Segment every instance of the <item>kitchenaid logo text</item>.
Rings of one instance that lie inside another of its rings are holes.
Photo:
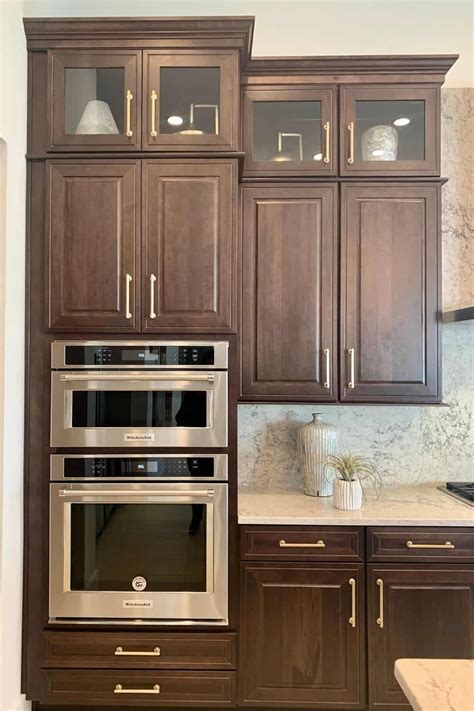
[[[123,600],[123,608],[127,609],[134,608],[146,608],[150,609],[153,608],[153,600]]]
[[[138,434],[136,433],[124,433],[124,441],[127,442],[135,441],[144,442],[153,442],[155,438],[153,433]]]

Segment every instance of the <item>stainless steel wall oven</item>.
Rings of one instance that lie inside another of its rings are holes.
[[[187,343],[165,342],[95,342],[59,341],[52,344],[51,427],[51,446],[60,448],[113,447],[226,447],[228,438],[227,423],[228,389],[227,366],[228,342],[197,342]]]
[[[226,625],[228,621],[228,547],[227,454],[115,455],[73,455],[51,456],[50,513],[50,594],[49,613],[52,622],[99,622]]]

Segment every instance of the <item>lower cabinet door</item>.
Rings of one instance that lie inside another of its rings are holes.
[[[428,565],[368,565],[368,613],[369,689],[370,709],[409,709],[410,705],[394,677],[394,664],[398,658],[474,658],[474,570],[473,566]]]
[[[235,672],[146,671],[94,670],[45,670],[46,686],[46,703],[86,706],[103,705],[118,707],[124,706],[128,708],[162,706],[169,707],[231,707],[235,705]]]
[[[242,564],[240,684],[240,704],[250,706],[289,708],[364,708],[366,703],[364,653],[365,637],[364,564],[347,565],[284,563]]]

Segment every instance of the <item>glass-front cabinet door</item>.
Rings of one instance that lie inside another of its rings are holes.
[[[439,175],[439,93],[437,88],[399,87],[376,87],[342,88],[341,93],[341,118],[340,125],[341,175]]]
[[[157,51],[144,52],[144,76],[143,121],[144,131],[143,148],[153,150],[236,150],[238,145],[238,71],[237,56],[232,53],[179,51],[169,54]]]
[[[141,51],[110,51],[94,51],[50,52],[49,63],[51,95],[51,150],[57,150],[130,150],[139,148],[141,144]]]
[[[244,127],[245,173],[259,175],[293,175],[306,174],[319,175],[334,174],[337,165],[335,153],[336,148],[335,133],[336,120],[335,105],[335,90],[331,88],[323,89],[255,89],[246,90],[244,96]]]

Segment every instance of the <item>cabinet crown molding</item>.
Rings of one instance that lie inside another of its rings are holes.
[[[256,57],[250,59],[245,69],[245,73],[250,76],[263,75],[295,75],[318,74],[325,75],[333,73],[340,75],[347,74],[424,74],[445,75],[458,59],[460,55],[454,54],[448,55],[364,55],[330,56],[270,57]]]
[[[254,26],[254,16],[215,16],[213,17],[138,17],[44,18],[24,18],[24,27],[29,49],[38,49],[52,47],[56,42],[84,40],[150,40],[165,41],[170,46],[188,40],[185,45],[193,46],[193,40],[201,40],[199,47],[203,46],[202,41],[208,39],[213,46],[220,41],[228,49],[237,49],[241,51],[242,63],[246,64],[251,54]]]

